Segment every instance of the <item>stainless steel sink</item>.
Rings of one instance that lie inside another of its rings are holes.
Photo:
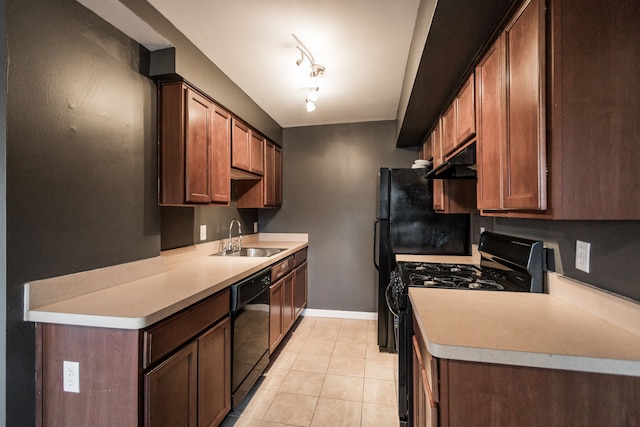
[[[287,249],[277,248],[257,248],[245,247],[247,248],[242,248],[238,251],[232,252],[220,252],[212,255],[217,256],[229,256],[252,257],[270,257],[279,253]]]

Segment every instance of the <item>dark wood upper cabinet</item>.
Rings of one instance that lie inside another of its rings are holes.
[[[237,182],[237,189],[238,197],[237,208],[278,208],[282,206],[282,149],[270,141],[265,139],[262,141],[264,156],[264,173],[262,178],[251,180],[242,180]]]
[[[447,107],[440,118],[442,133],[442,154],[445,158],[475,136],[476,132],[475,93],[475,85],[473,73],[464,83],[453,100]]]
[[[457,142],[457,126],[456,122],[457,112],[457,104],[454,100],[447,108],[441,116],[441,144],[443,157],[449,154],[456,148]]]
[[[159,203],[165,205],[202,204],[213,203],[229,203],[230,198],[229,165],[229,113],[217,105],[211,100],[183,82],[160,83],[160,120],[159,124],[160,186]]]
[[[476,154],[478,179],[477,186],[477,209],[502,209],[502,152],[505,146],[506,124],[506,116],[504,106],[504,38],[499,38],[485,55],[476,68],[477,108],[477,135]]]
[[[477,152],[478,184],[477,203],[479,209],[514,210],[543,210],[547,208],[545,109],[545,31],[544,0],[527,0],[508,23],[498,39],[485,55],[476,68],[477,83],[478,135]]]
[[[457,145],[459,146],[473,137],[476,133],[476,121],[475,98],[475,85],[473,73],[466,81],[460,90],[456,100],[458,112],[457,117]]]
[[[231,167],[250,172],[251,167],[250,160],[250,131],[248,126],[242,122],[234,118],[232,121],[232,146]]]
[[[637,141],[640,130],[640,98],[636,95],[640,89],[640,58],[629,53],[637,51],[637,42],[640,38],[640,15],[637,2],[623,2],[613,8],[592,0],[533,0],[523,2],[476,67],[478,123],[478,205],[483,215],[578,220],[640,220],[640,203],[633,196],[640,181],[640,152]]]
[[[264,161],[264,148],[266,140],[263,136],[256,132],[252,130],[250,133],[250,145],[249,149],[250,157],[249,155],[250,161],[249,172],[251,172],[259,175],[263,175],[265,170]]]
[[[216,106],[212,116],[213,124],[212,147],[213,154],[211,163],[213,168],[211,176],[211,194],[212,202],[228,204],[231,198],[230,157],[231,159],[231,115],[228,111]]]
[[[265,138],[243,122],[234,118],[232,121],[232,146],[231,165],[233,169],[232,176],[238,179],[256,179],[263,175],[264,171],[264,146]]]
[[[503,152],[503,203],[505,209],[530,209],[543,210],[547,208],[546,187],[546,174],[545,93],[545,39],[544,0],[531,0],[525,4],[507,26],[502,36],[505,44],[506,80],[506,93],[507,135]]]

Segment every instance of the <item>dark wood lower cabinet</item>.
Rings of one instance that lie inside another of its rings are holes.
[[[151,427],[160,426],[210,427],[219,425],[231,408],[231,328],[230,318],[227,317],[192,341],[189,345],[146,374],[145,375],[145,426]]]
[[[295,269],[294,294],[294,298],[295,318],[297,319],[301,314],[303,310],[307,304],[307,288],[308,272],[307,263],[306,261]]]
[[[169,358],[151,371],[144,375],[145,393],[145,426],[158,426],[197,427],[198,389],[197,376],[198,372],[197,359],[198,346],[196,341],[191,344]]]
[[[231,323],[229,317],[198,338],[198,426],[203,427],[218,426],[231,408]]]
[[[209,427],[219,425],[230,410],[231,402],[231,324],[229,314],[229,290],[224,290],[144,330],[130,330],[50,324],[36,324],[36,425],[41,426],[133,426]],[[79,362],[80,393],[63,391],[63,361]]]
[[[291,263],[281,263],[276,267],[278,280],[271,285],[270,290],[270,335],[269,339],[270,347],[270,353],[274,353],[280,343],[292,327],[301,314],[307,303],[307,261],[306,263],[307,250],[303,249],[295,254]],[[272,268],[272,279],[274,276],[274,271]],[[286,271],[281,269],[286,267]]]
[[[448,387],[448,424],[441,425],[458,426],[478,425],[497,426],[524,425],[531,426],[640,426],[640,377],[636,377],[492,364],[448,360],[446,364]]]
[[[448,427],[487,426],[542,426],[547,427],[586,426],[640,426],[640,377],[636,377],[496,364],[440,359],[433,359],[425,364],[430,357],[423,342],[414,335],[413,356],[413,406],[415,427],[433,426]],[[429,378],[430,362],[435,369]]]

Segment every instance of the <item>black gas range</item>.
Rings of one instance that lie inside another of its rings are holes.
[[[396,337],[399,355],[398,406],[401,426],[412,425],[412,364],[411,356],[412,316],[407,290],[412,287],[449,289],[453,292],[464,291],[480,292],[489,291],[524,292],[540,293],[544,290],[544,270],[553,270],[551,252],[544,249],[543,242],[490,232],[482,232],[478,247],[481,257],[479,265],[451,263],[407,262],[397,262],[386,293],[387,303],[396,318]]]

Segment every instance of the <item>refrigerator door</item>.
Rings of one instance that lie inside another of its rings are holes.
[[[470,215],[450,215],[438,214],[433,211],[432,180],[426,178],[427,169],[392,169],[382,168],[379,172],[377,221],[374,225],[374,264],[378,273],[378,344],[381,351],[396,352],[396,347],[393,316],[386,305],[385,294],[391,272],[395,267],[395,254],[471,255]]]
[[[378,175],[378,189],[377,194],[378,198],[377,209],[377,218],[382,220],[389,219],[390,198],[391,178],[391,169],[385,168],[381,168]]]
[[[439,214],[433,211],[432,180],[426,177],[427,169],[390,169],[389,203],[390,239],[393,253],[398,254],[460,255],[471,255],[470,215],[466,214],[455,215],[451,214]]]

